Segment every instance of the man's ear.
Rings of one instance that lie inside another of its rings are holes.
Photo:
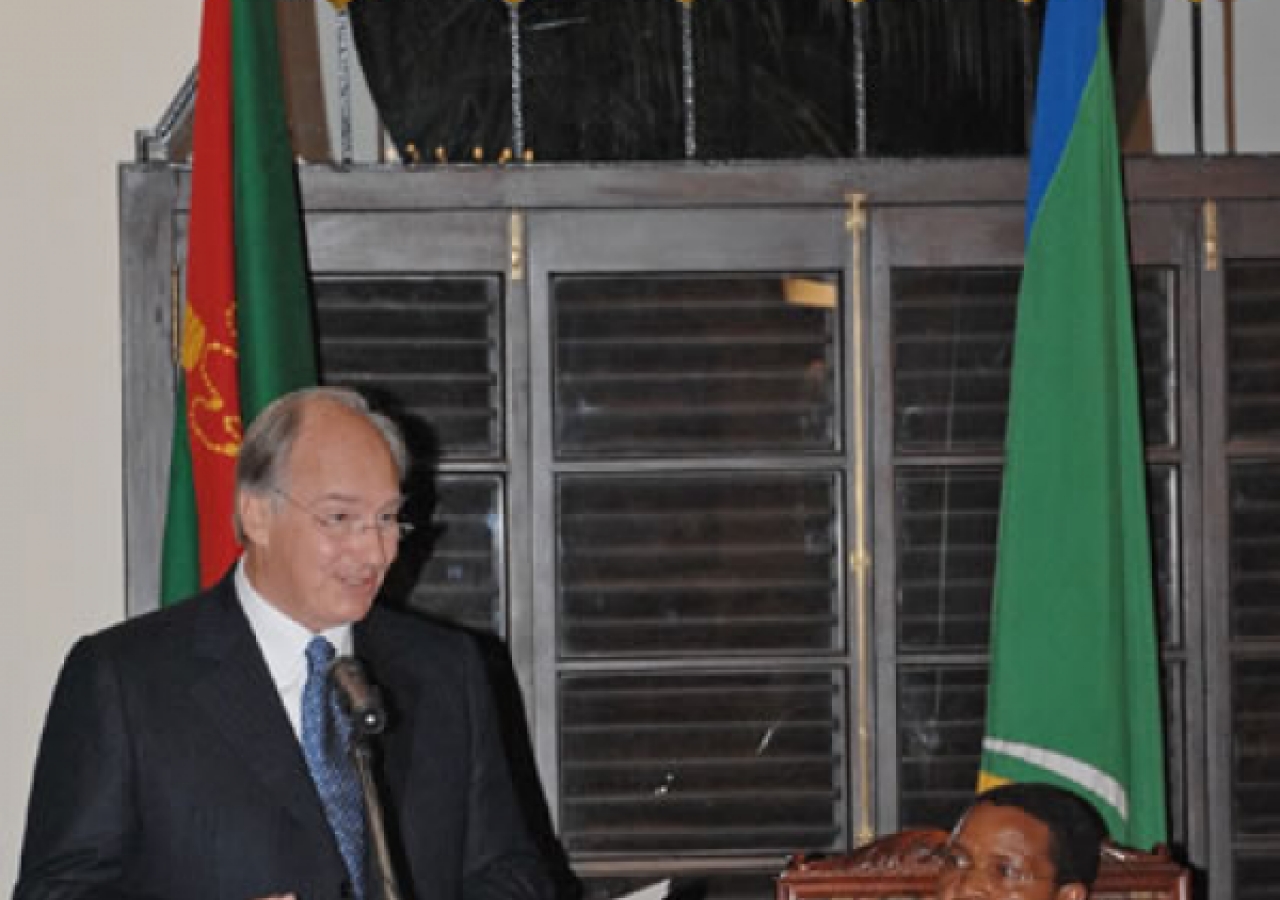
[[[270,520],[274,513],[271,496],[264,494],[258,494],[247,491],[240,491],[236,497],[237,508],[246,543],[256,546],[266,546],[269,542]]]
[[[1084,884],[1077,882],[1073,882],[1058,887],[1055,893],[1055,900],[1085,900],[1088,896],[1089,892]]]

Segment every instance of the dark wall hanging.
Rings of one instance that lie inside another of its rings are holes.
[[[527,150],[539,161],[709,159],[781,159],[813,157],[1022,154],[1025,150],[1026,113],[1044,4],[1005,0],[420,0],[354,0],[349,7],[359,54],[377,106],[405,162],[462,161],[522,158]]]

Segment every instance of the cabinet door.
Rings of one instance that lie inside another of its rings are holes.
[[[365,212],[317,211],[307,216],[322,381],[359,389],[406,424],[414,460],[408,491],[408,515],[418,526],[389,577],[386,600],[432,616],[505,637],[510,633],[511,617],[508,563],[512,507],[520,501],[523,468],[512,463],[520,455],[522,425],[510,397],[513,373],[524,369],[523,344],[510,339],[523,330],[522,304],[513,297],[510,281],[509,216],[501,212]]]
[[[520,486],[514,485],[510,451],[522,426],[510,404],[512,370],[524,367],[523,346],[507,347],[509,334],[522,331],[522,304],[510,302],[508,216],[501,212],[381,212],[320,210],[307,214],[306,223],[317,313],[317,338],[322,382],[359,388],[406,423],[414,458],[408,513],[419,525],[388,580],[391,599],[426,613],[498,634],[509,633],[507,525]],[[131,441],[155,457],[156,466],[140,471],[155,483],[151,473],[167,469],[173,369],[155,356],[168,342],[140,341],[130,354],[156,383],[155,390],[127,392]],[[130,609],[136,613],[154,605],[164,496],[130,485],[129,532]],[[131,318],[171,325],[170,299],[152,272],[128,309]],[[185,210],[169,212],[174,266],[169,282],[175,290],[185,282]],[[128,193],[131,206],[144,204],[155,192],[137,188]]]
[[[847,841],[850,811],[851,694],[843,550],[848,519],[850,370],[862,361],[849,339],[851,246],[842,208],[545,211],[529,215],[533,512],[541,538],[532,544],[539,754],[563,841],[586,874],[667,872],[674,857],[760,859],[750,892],[765,896],[780,857],[798,847],[835,848]]]
[[[1206,577],[1209,640],[1214,649],[1209,695],[1212,742],[1211,810],[1215,822],[1230,823],[1213,831],[1210,886],[1215,898],[1269,897],[1280,880],[1280,769],[1275,756],[1280,743],[1280,620],[1280,398],[1280,201],[1261,200],[1224,203],[1207,209],[1204,285],[1205,381],[1206,496],[1211,498],[1206,546],[1212,567]]]
[[[887,475],[877,481],[875,523],[879,808],[884,829],[954,822],[975,787],[985,714],[987,651],[1012,347],[1023,247],[1023,214],[1020,206],[881,209],[872,216],[872,366],[875,385],[874,469]],[[1188,833],[1187,797],[1199,797],[1201,729],[1187,724],[1200,711],[1188,700],[1199,695],[1198,629],[1188,626],[1188,609],[1198,603],[1199,558],[1183,551],[1187,533],[1199,536],[1199,448],[1192,412],[1198,402],[1194,329],[1182,325],[1195,319],[1194,209],[1171,205],[1135,205],[1130,212],[1131,252],[1159,622],[1164,656],[1169,774],[1174,836],[1185,843]]]

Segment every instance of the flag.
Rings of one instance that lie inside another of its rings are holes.
[[[239,553],[232,529],[235,463],[246,423],[276,396],[317,381],[311,306],[299,205],[283,96],[274,3],[255,0],[206,0],[203,12],[192,166],[185,307],[181,333],[168,499],[161,571],[161,602],[173,603],[216,581]]]
[[[1046,781],[1081,792],[1099,808],[1115,840],[1145,849],[1166,838],[1161,711],[1134,327],[1112,80],[1107,45],[1104,0],[1050,0],[1045,19],[1027,201],[1026,256],[1019,293],[992,620],[991,665],[980,789],[1008,781]]]

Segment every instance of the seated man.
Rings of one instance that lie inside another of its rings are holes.
[[[1082,900],[1087,897],[1098,872],[1102,841],[1106,835],[1105,825],[1093,807],[1070,791],[1046,784],[1022,783],[1000,786],[978,796],[959,821],[944,849],[938,893],[939,900]]]

